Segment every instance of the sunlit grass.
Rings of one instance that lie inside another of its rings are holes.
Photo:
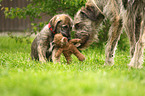
[[[128,69],[127,65],[130,60],[129,54],[129,50],[125,51],[121,50],[120,49],[116,51],[115,60],[115,65],[111,67],[109,66],[103,66],[105,58],[104,48],[94,47],[90,47],[82,51],[81,52],[85,55],[86,59],[84,62],[80,62],[75,56],[72,56],[73,60],[71,64],[69,65],[66,64],[66,61],[62,55],[61,59],[61,63],[53,64],[52,62],[42,63],[40,64],[39,62],[30,60],[30,45],[25,42],[22,43],[18,42],[16,44],[15,40],[8,37],[0,37],[0,96],[144,96],[145,82],[145,68],[141,69]]]

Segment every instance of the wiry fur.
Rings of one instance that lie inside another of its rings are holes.
[[[54,55],[57,49],[58,48],[54,48],[53,50],[52,40],[53,42],[54,35],[48,27],[48,25],[47,25],[40,31],[42,32],[38,33],[36,37],[32,43],[31,48],[31,58],[35,60],[40,60],[38,61],[44,62],[48,61],[52,59],[54,62],[55,60],[55,59]],[[72,26],[72,20],[69,15],[63,14],[58,14],[60,15],[56,15],[49,21],[51,22],[49,22],[52,28],[52,30],[56,33],[54,34],[58,33],[62,33],[63,35],[69,39],[71,38],[70,33]],[[67,29],[66,27],[67,25]]]
[[[88,0],[84,8],[83,6],[77,13],[74,18],[74,25],[73,30],[76,31],[76,37],[82,39],[81,45],[80,48],[83,48],[89,46],[93,40],[94,34],[96,34],[96,29],[104,19],[108,18],[111,22],[111,26],[109,32],[109,37],[106,45],[105,56],[106,54],[105,64],[103,65],[112,65],[114,64],[114,60],[113,60],[115,53],[116,47],[122,31],[123,26],[129,38],[130,42],[130,48],[131,58],[132,58],[130,63],[129,66],[130,67],[140,68],[142,64],[142,58],[144,46],[145,38],[144,39],[145,33],[145,29],[144,25],[145,19],[145,1],[143,0]]]

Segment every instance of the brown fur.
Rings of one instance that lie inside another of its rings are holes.
[[[55,46],[59,48],[56,54],[55,55],[56,58],[60,57],[61,53],[63,53],[67,61],[67,63],[70,63],[71,59],[71,55],[74,54],[80,61],[84,61],[85,59],[84,55],[80,53],[78,49],[76,48],[77,47],[72,44],[74,43],[78,43],[82,40],[80,39],[73,39],[69,41],[67,41],[69,40],[60,33],[58,35],[57,33],[54,37],[54,42]]]
[[[48,61],[52,59],[54,62],[55,58],[54,55],[57,49],[55,49],[55,47],[53,51],[53,45],[52,43],[54,36],[54,35],[48,27],[48,25],[47,25],[40,31],[42,32],[38,33],[36,37],[32,43],[31,48],[31,58],[35,60],[40,60],[38,61],[44,62]],[[57,15],[52,18],[49,23],[50,23],[51,26],[53,31],[56,33],[61,33],[66,37],[69,39],[71,38],[70,33],[72,25],[72,19],[70,18],[71,17],[65,14],[59,14],[61,15]]]
[[[140,68],[143,60],[141,59],[143,54],[144,45],[145,37],[144,39],[145,29],[144,25],[145,19],[145,1],[143,0],[88,0],[84,8],[83,6],[77,13],[74,18],[74,25],[73,30],[76,31],[76,37],[82,39],[81,46],[78,48],[83,48],[89,46],[93,41],[93,39],[96,33],[97,33],[96,30],[103,20],[107,18],[110,19],[111,25],[109,32],[109,36],[106,47],[105,53],[106,57],[104,66],[105,65],[113,65],[114,63],[114,59],[116,47],[122,31],[123,26],[128,36],[130,41],[130,45],[131,61],[129,65],[129,67],[133,67]]]

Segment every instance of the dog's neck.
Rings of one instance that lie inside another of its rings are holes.
[[[49,30],[54,34],[57,32],[54,31],[53,30],[50,23],[48,25]]]

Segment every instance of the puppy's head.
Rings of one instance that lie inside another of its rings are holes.
[[[65,14],[59,14],[61,15],[57,15],[53,17],[50,21],[51,26],[54,32],[57,33],[61,33],[61,34],[69,39],[71,39],[71,32],[70,34],[72,27],[72,20],[70,16]]]

